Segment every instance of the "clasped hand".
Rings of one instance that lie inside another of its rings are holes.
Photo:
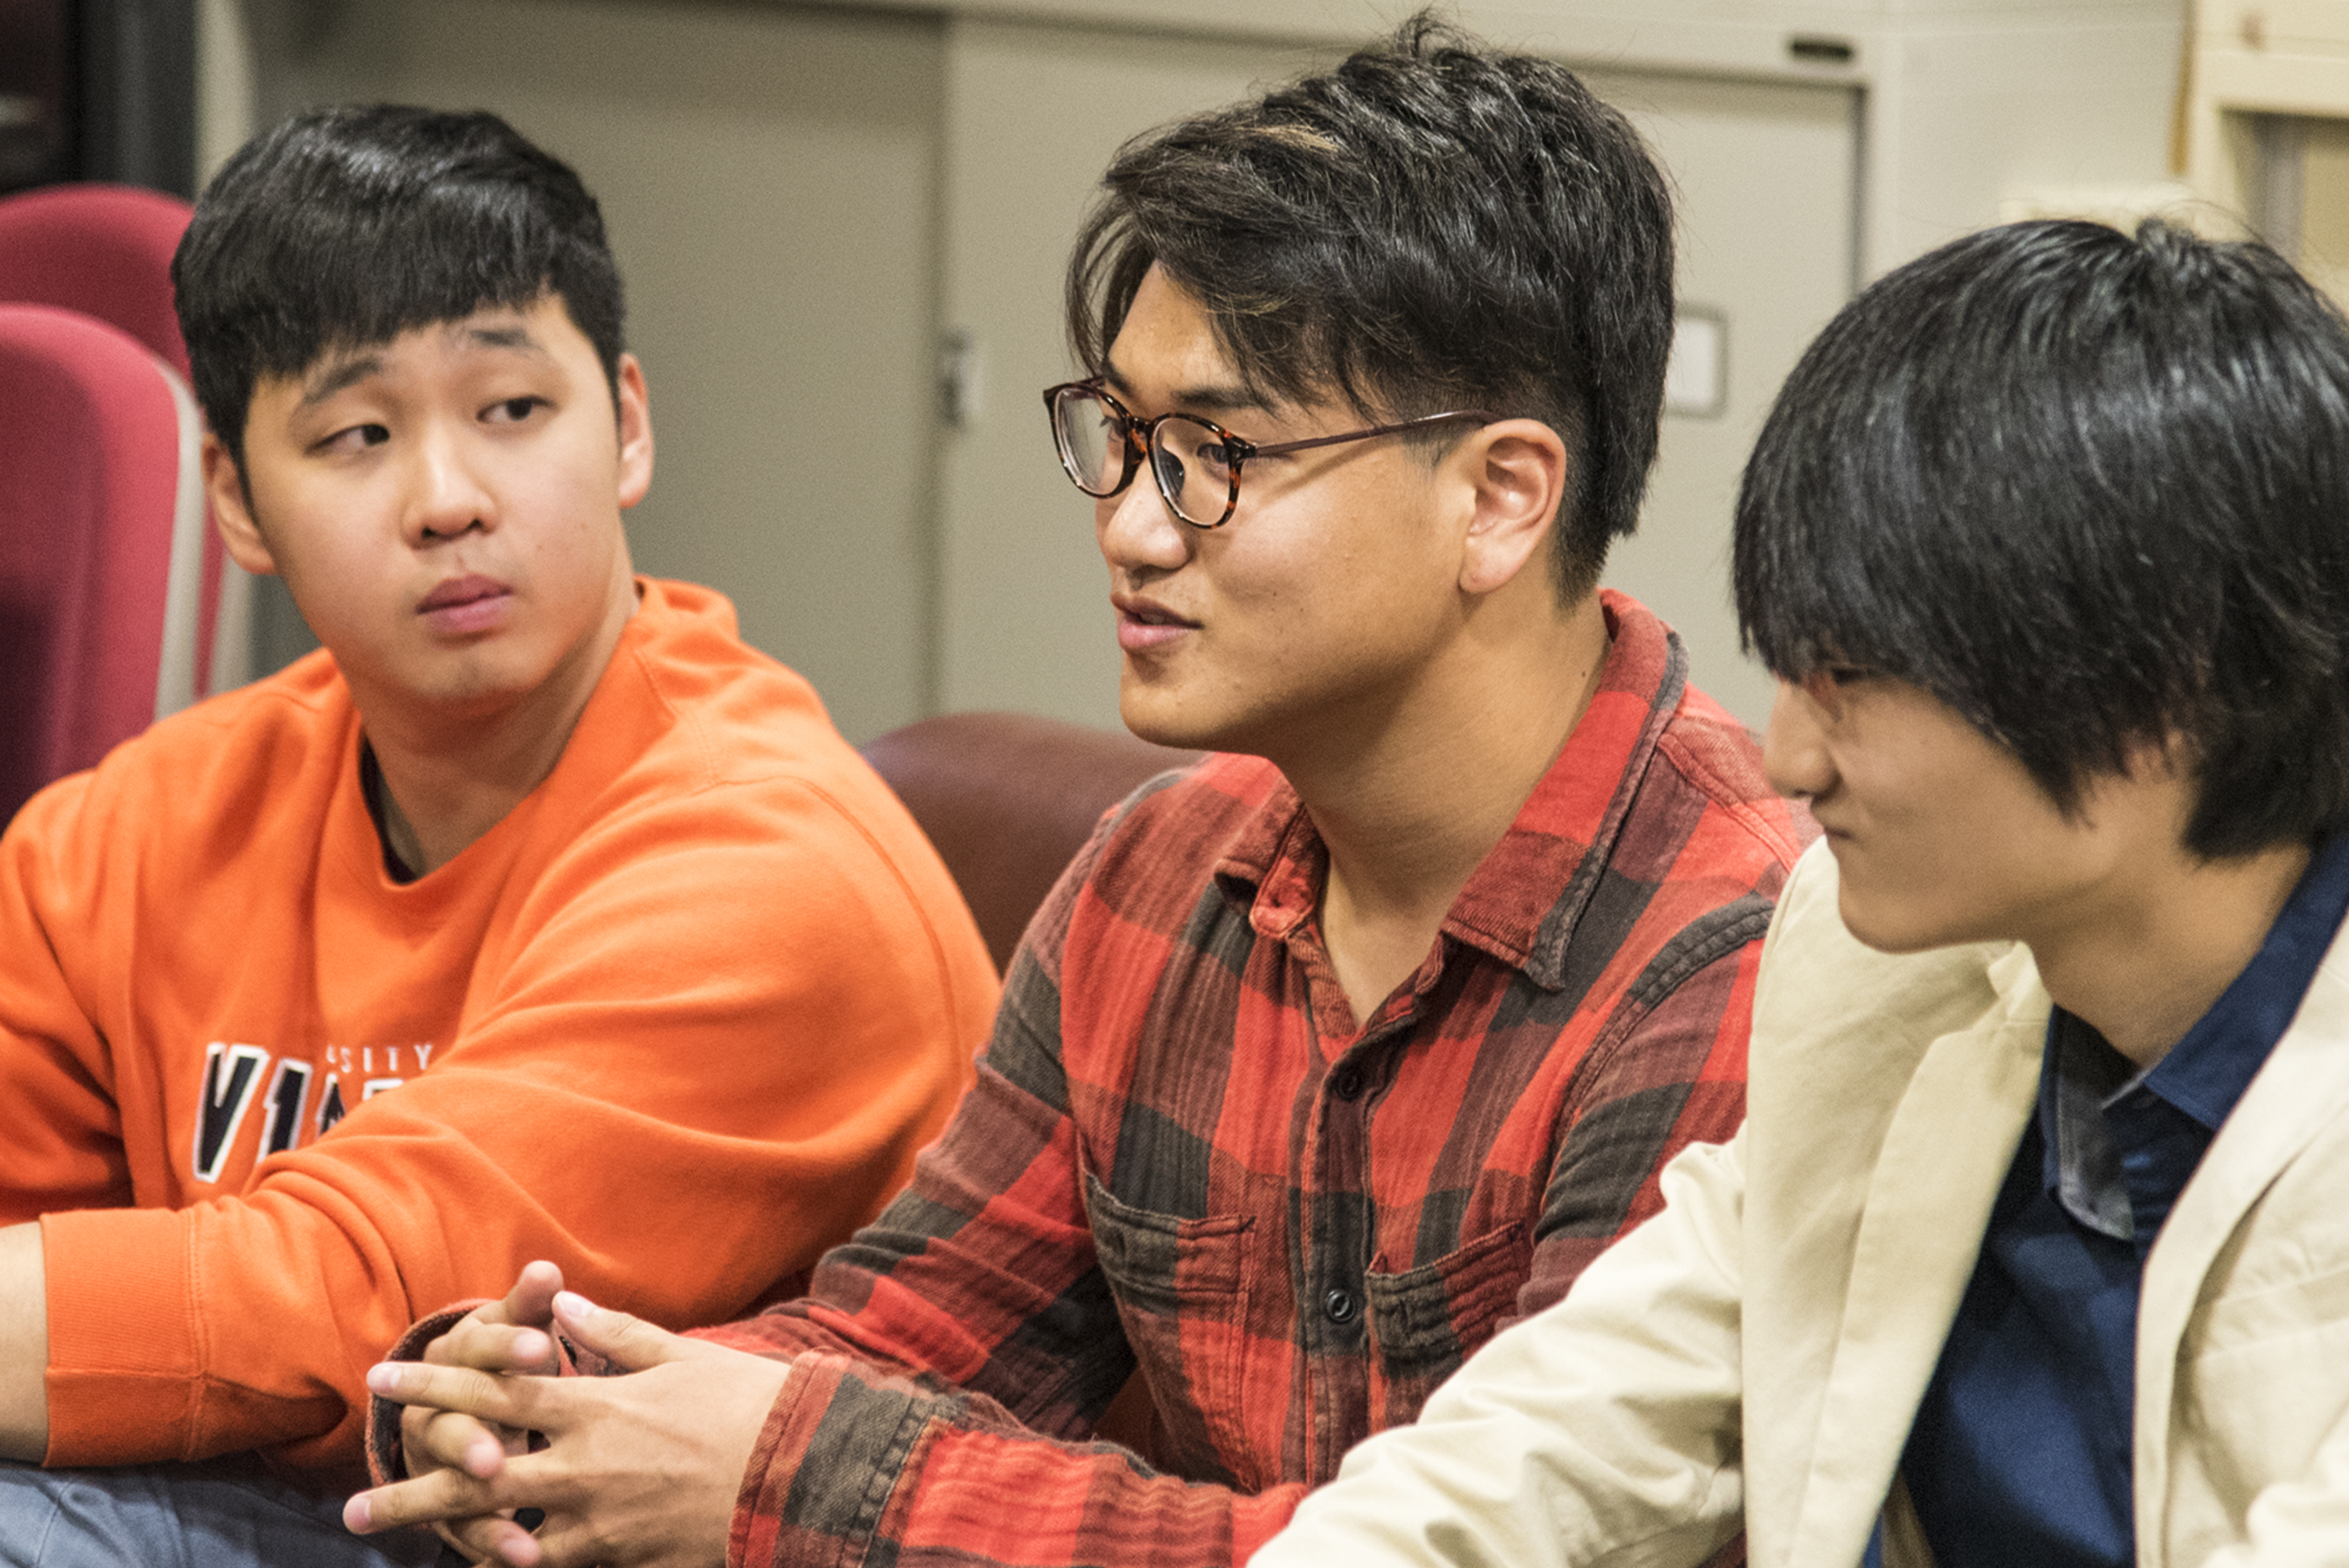
[[[722,1564],[737,1495],[759,1434],[785,1379],[785,1364],[675,1335],[563,1290],[560,1271],[544,1262],[529,1264],[506,1297],[474,1311],[428,1347],[423,1362],[378,1364],[367,1376],[370,1391],[406,1406],[401,1429],[408,1480],[355,1495],[345,1508],[346,1526],[359,1532],[429,1524],[472,1562],[512,1568]],[[554,1326],[626,1372],[611,1377],[555,1377]],[[535,1507],[545,1515],[535,1535],[513,1520],[514,1511]],[[529,1452],[527,1434],[542,1434],[546,1446]]]

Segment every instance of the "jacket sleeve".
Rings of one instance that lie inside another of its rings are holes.
[[[1250,1560],[1251,1568],[1445,1564],[1459,1568],[1599,1568],[1698,1563],[1737,1532],[1742,1505],[1739,1237],[1743,1189],[1742,1141],[1690,1147],[1663,1173],[1664,1210],[1585,1270],[1564,1301],[1497,1336],[1432,1398],[1417,1423],[1376,1435],[1350,1452],[1335,1481],[1300,1504],[1289,1527]]]
[[[353,1083],[347,1117],[325,1136],[264,1161],[240,1191],[180,1207],[127,1207],[99,1153],[81,1158],[90,1175],[7,1200],[42,1211],[51,1334],[49,1463],[93,1465],[193,1457],[266,1445],[297,1466],[349,1465],[359,1458],[366,1369],[422,1310],[498,1289],[531,1257],[561,1259],[578,1286],[657,1322],[679,1326],[741,1311],[874,1210],[955,1100],[993,995],[974,934],[932,918],[959,909],[927,902],[842,804],[810,783],[719,784],[593,825],[532,888],[502,951],[481,954],[463,1030],[396,1089],[362,1101]],[[54,964],[46,983],[10,982],[44,1001],[0,1019],[0,1073],[40,1086],[70,1114],[6,1117],[0,1166],[29,1121],[97,1149],[110,1131],[82,1103],[105,1098],[110,1075],[141,1070],[77,1034],[70,974]],[[45,912],[11,887],[5,913],[15,939]],[[38,851],[18,841],[6,875],[17,881]],[[57,888],[48,913],[70,920],[74,890]]]

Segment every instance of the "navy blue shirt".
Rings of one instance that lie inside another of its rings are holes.
[[[2321,958],[2349,913],[2349,832],[2322,843],[2252,961],[2169,1052],[2142,1074],[2086,1023],[2057,1008],[2050,1022],[2037,1109],[1993,1208],[1978,1264],[1916,1418],[1900,1468],[1927,1540],[1940,1568],[2125,1568],[2135,1561],[2130,1483],[2136,1326],[2143,1263],[2162,1224],[2217,1132],[2295,1014]]]

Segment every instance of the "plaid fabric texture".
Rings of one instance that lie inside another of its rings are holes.
[[[1613,646],[1596,700],[1505,838],[1465,886],[1419,972],[1358,1026],[1314,920],[1325,851],[1280,773],[1258,759],[1220,756],[1143,790],[1110,817],[1040,913],[1015,961],[977,1084],[903,1197],[819,1265],[809,1297],[704,1334],[794,1364],[744,1480],[729,1553],[731,1563],[1239,1563],[1369,1432],[1413,1419],[1431,1389],[1501,1326],[1557,1299],[1599,1250],[1658,1207],[1656,1171],[1686,1141],[1725,1139],[1740,1121],[1751,988],[1772,900],[1811,827],[1767,788],[1746,732],[1686,684],[1679,641],[1633,601],[1608,595]],[[1090,1439],[1098,1418],[1138,1367],[1155,1408],[1145,1455]]]

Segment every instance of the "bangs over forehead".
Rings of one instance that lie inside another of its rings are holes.
[[[493,117],[381,105],[316,111],[293,118],[239,150],[206,191],[173,263],[173,279],[198,396],[216,432],[240,453],[244,414],[257,379],[298,377],[322,356],[384,343],[412,328],[463,318],[488,305],[525,309],[552,292],[595,347],[609,380],[622,349],[624,299],[597,205],[573,171]]]

